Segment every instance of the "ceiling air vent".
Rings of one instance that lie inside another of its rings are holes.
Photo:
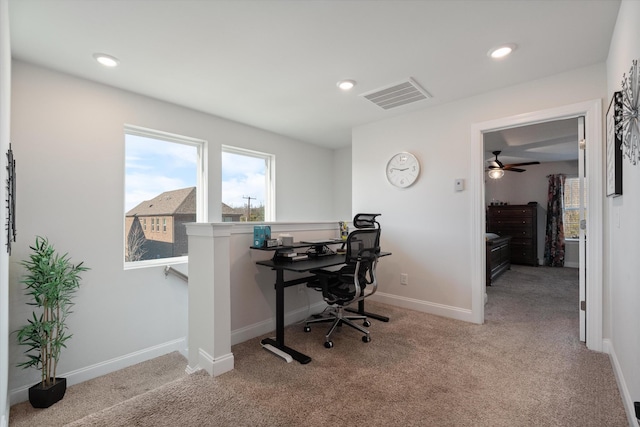
[[[426,91],[413,79],[409,78],[408,80],[391,86],[366,93],[360,95],[373,103],[386,110],[433,97]]]

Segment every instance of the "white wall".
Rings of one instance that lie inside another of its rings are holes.
[[[634,401],[640,401],[640,313],[639,305],[640,295],[640,228],[638,217],[640,210],[640,165],[633,166],[626,158],[623,162],[623,196],[615,198],[607,198],[605,206],[605,214],[608,219],[604,228],[606,245],[604,253],[608,255],[605,261],[605,297],[608,302],[608,316],[612,320],[604,332],[610,338],[615,365],[618,370],[623,387],[623,398],[628,406]],[[607,106],[614,92],[621,89],[622,74],[628,74],[633,59],[640,59],[640,27],[637,22],[640,15],[640,2],[624,0],[621,5],[607,60]]]
[[[0,219],[3,229],[0,233],[0,427],[8,426],[9,410],[9,403],[7,391],[8,383],[8,362],[9,324],[9,276],[8,272],[9,258],[6,248],[7,240],[7,235],[4,229],[6,222],[7,208],[6,197],[0,197]],[[10,40],[8,10],[8,0],[0,0],[0,155],[3,160],[0,170],[0,185],[4,188],[7,179],[6,160],[5,156],[9,146],[10,102],[11,64]]]
[[[548,180],[547,176],[551,174],[564,174],[569,177],[577,177],[578,173],[578,165],[577,161],[563,161],[561,162],[545,162],[538,165],[530,165],[525,167],[526,172],[520,173],[506,172],[504,177],[496,180],[485,177],[485,200],[487,205],[494,199],[511,204],[526,204],[531,201],[535,201],[546,210],[548,186]]]
[[[606,97],[606,81],[604,63],[436,107],[357,127],[353,132],[353,211],[377,210],[382,212],[383,242],[384,248],[393,252],[393,256],[380,265],[380,294],[387,301],[425,311],[471,321],[472,276],[485,273],[471,270],[471,225],[473,216],[482,214],[471,210],[472,196],[468,190],[461,192],[454,192],[454,178],[467,178],[466,188],[474,188],[468,174],[471,158],[469,151],[472,124],[505,117]],[[421,162],[422,174],[413,186],[403,190],[392,187],[386,180],[384,171],[387,160],[397,151],[409,151],[415,154]],[[409,286],[399,285],[400,272],[409,274]]]
[[[351,202],[352,176],[351,163],[352,164],[351,147],[334,150],[334,165],[333,183],[334,187],[333,191],[334,195],[334,218],[344,221],[351,221],[355,213],[352,213]]]
[[[520,173],[506,172],[504,177],[496,180],[485,177],[485,201],[487,206],[493,200],[515,204],[526,204],[532,201],[537,202],[540,208],[538,212],[538,260],[542,264],[544,260],[544,250],[546,215],[547,208],[548,174],[564,174],[569,177],[578,177],[578,161],[563,161],[561,162],[545,162],[538,165],[526,166],[526,172]],[[575,268],[579,267],[578,242],[567,241],[565,249],[565,266]],[[578,148],[576,140],[576,151]]]
[[[12,138],[18,171],[18,241],[10,260],[10,302],[11,306],[10,329],[14,330],[24,323],[29,312],[19,281],[22,271],[17,262],[26,257],[35,235],[47,236],[60,251],[68,252],[75,261],[84,261],[91,270],[85,274],[69,324],[73,337],[63,354],[59,368],[60,373],[91,371],[73,378],[84,379],[98,368],[117,360],[120,365],[137,361],[180,346],[184,349],[187,324],[187,286],[174,276],[165,277],[161,267],[123,271],[124,155],[124,125],[129,124],[165,131],[208,141],[209,185],[209,221],[220,220],[220,145],[225,144],[276,154],[277,220],[334,220],[333,151],[300,142],[255,128],[20,62],[13,61]],[[35,370],[27,371],[15,368],[23,350],[12,342],[10,349],[10,388],[15,389],[31,385],[38,376]],[[327,180],[316,180],[316,176],[324,176]]]

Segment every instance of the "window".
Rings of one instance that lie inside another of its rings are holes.
[[[569,239],[570,240],[579,238],[580,221],[579,212],[581,197],[580,198],[579,178],[566,178],[564,183],[563,218],[565,239]],[[586,207],[586,180],[584,183],[583,196],[584,204]],[[585,211],[585,218],[586,216],[586,209]]]
[[[205,142],[186,137],[130,126],[125,129],[125,220],[124,253],[125,267],[156,265],[160,261],[165,264],[168,259],[180,259],[188,255],[188,240],[185,223],[202,221],[206,218],[205,163]],[[147,219],[150,225],[147,231]]]
[[[274,155],[227,146],[222,146],[222,222],[241,221],[275,221],[274,171],[275,159]]]

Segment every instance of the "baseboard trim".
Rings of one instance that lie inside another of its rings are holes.
[[[631,397],[618,360],[612,342],[608,339],[603,339],[603,351],[608,354],[611,362],[619,390],[622,398],[629,424],[629,426],[638,426],[638,422],[635,413],[633,398]]]
[[[201,369],[205,370],[210,375],[215,377],[221,375],[234,369],[234,357],[232,353],[226,354],[216,359],[205,351],[201,349],[199,351],[198,366],[194,367],[187,367],[187,372],[191,374]]]
[[[457,307],[404,297],[378,292],[376,294],[370,297],[371,300],[396,306],[411,309],[422,312],[473,323],[473,314],[471,309],[464,309]]]
[[[235,330],[231,332],[231,345],[239,344],[240,343],[266,334],[275,331],[275,318],[270,318],[270,319],[263,321]],[[326,306],[326,302],[322,301],[290,312],[285,313],[285,325],[289,325],[307,318],[312,313],[323,310]]]
[[[10,417],[10,403],[8,399],[5,401],[6,407],[1,409],[4,411],[0,417],[0,427],[8,427],[8,421]]]
[[[138,351],[119,357],[102,362],[83,368],[60,374],[67,379],[67,385],[70,386],[137,364],[172,352],[177,351],[185,356],[186,338],[182,338]],[[33,384],[10,390],[10,399],[11,405],[29,400],[28,399],[28,388]]]

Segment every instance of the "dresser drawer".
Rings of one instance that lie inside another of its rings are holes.
[[[505,206],[503,207],[491,207],[490,210],[491,215],[496,218],[505,217],[513,218],[514,217],[533,217],[533,209],[526,207],[511,207]]]
[[[511,251],[511,262],[515,264],[537,265],[537,259],[532,247],[524,248],[519,248],[513,247]]]
[[[510,227],[523,227],[532,228],[533,224],[533,218],[531,217],[499,217],[495,218],[491,218],[488,225],[495,227],[507,226]]]
[[[532,239],[526,238],[513,238],[512,241],[511,245],[514,250],[522,250],[529,249],[533,248],[533,243]]]
[[[499,235],[500,236],[510,236],[514,238],[529,238],[533,237],[533,230],[531,227],[527,228],[510,227],[502,225],[503,226],[490,227],[489,231]]]

